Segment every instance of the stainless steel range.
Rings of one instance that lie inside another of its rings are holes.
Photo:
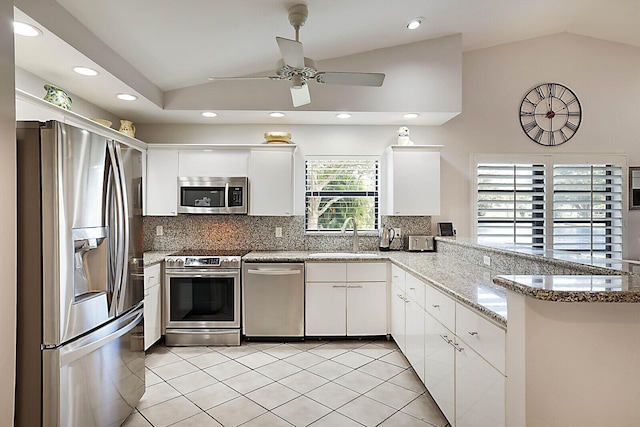
[[[217,252],[213,254],[200,251],[185,251],[165,258],[164,318],[166,322],[165,338],[167,346],[214,345],[240,345],[240,274],[242,253],[231,253]]]

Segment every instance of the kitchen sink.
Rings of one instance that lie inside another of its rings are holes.
[[[318,253],[313,253],[309,254],[308,258],[378,258],[380,254],[370,253],[365,253],[343,252],[320,252]]]

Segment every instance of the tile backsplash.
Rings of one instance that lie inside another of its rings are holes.
[[[296,251],[308,250],[313,251],[351,251],[353,239],[351,231],[344,235],[304,234],[304,216],[281,217],[237,215],[179,215],[166,217],[150,216],[144,217],[144,245],[146,251],[169,251],[187,249],[271,251],[277,250]],[[382,216],[382,224],[402,228],[402,234],[431,234],[431,218],[427,216]],[[378,246],[378,236],[360,235],[360,250],[376,250]],[[392,244],[392,249],[399,249],[402,245],[398,238]],[[276,227],[282,227],[282,237],[275,237]],[[156,231],[158,227],[162,227],[162,235],[157,235]]]

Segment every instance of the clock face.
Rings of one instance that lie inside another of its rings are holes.
[[[567,87],[557,83],[545,83],[537,86],[527,93],[523,99],[520,109],[520,122],[523,130],[530,139],[539,144],[547,146],[559,145],[565,143],[575,135],[580,125],[582,115],[580,102],[574,93]]]

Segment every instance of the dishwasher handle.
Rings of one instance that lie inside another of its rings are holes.
[[[297,269],[261,269],[248,269],[246,272],[250,274],[261,275],[279,276],[286,275],[296,275],[301,274],[301,270]]]

